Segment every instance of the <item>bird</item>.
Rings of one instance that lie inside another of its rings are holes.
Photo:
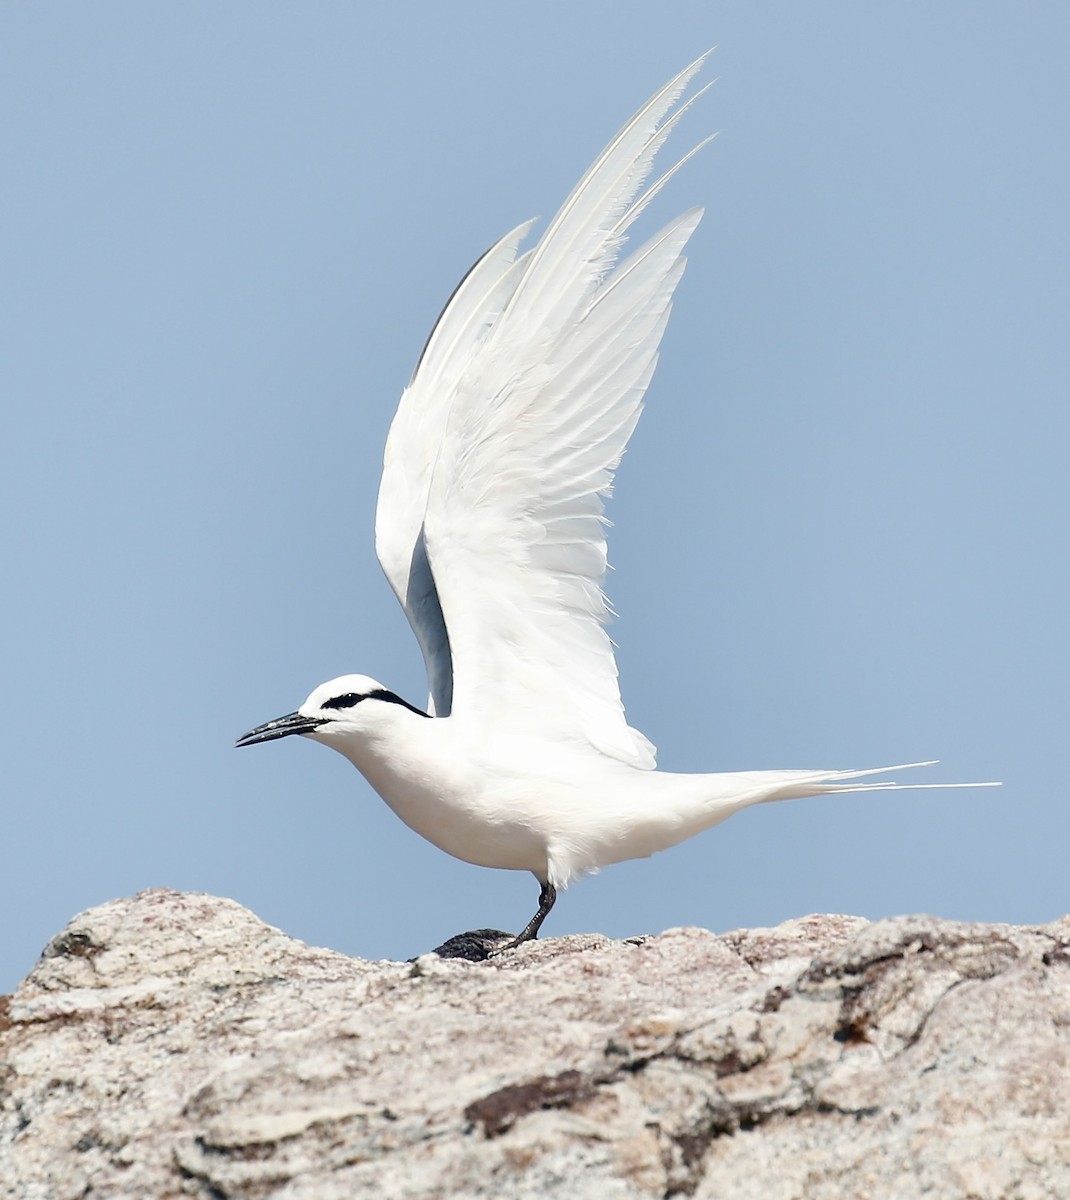
[[[714,138],[707,136],[658,176],[655,158],[681,118],[712,85],[691,89],[705,54],[658,89],[600,153],[530,250],[520,251],[534,221],[516,226],[483,254],[458,284],[427,339],[389,429],[375,519],[376,555],[420,645],[430,693],[424,710],[364,674],[347,674],[316,687],[296,711],[253,728],[236,741],[240,748],[297,735],[342,753],[406,825],[445,852],[472,865],[533,873],[540,887],[538,909],[523,931],[494,950],[501,954],[536,938],[560,891],[580,877],[612,864],[661,852],[753,805],[832,793],[970,784],[902,784],[870,777],[932,762],[863,770],[783,769],[687,774],[656,770],[654,745],[626,721],[608,623],[605,499],[640,414],[701,208],[690,208],[629,254],[624,252],[632,224],[685,164]]]

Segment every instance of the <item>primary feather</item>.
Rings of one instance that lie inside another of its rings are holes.
[[[532,251],[517,259],[523,225],[505,237],[472,268],[442,313],[401,402],[388,439],[376,521],[377,554],[418,638],[427,666],[434,713],[473,717],[487,711],[519,733],[586,739],[596,749],[633,766],[654,767],[654,748],[624,717],[612,645],[604,627],[609,611],[602,587],[607,564],[603,500],[641,409],[684,260],[682,251],[702,212],[695,209],[678,218],[623,262],[617,262],[629,225],[677,167],[643,190],[655,156],[675,119],[665,117],[701,65],[701,58],[659,90],[619,133],[579,182]]]

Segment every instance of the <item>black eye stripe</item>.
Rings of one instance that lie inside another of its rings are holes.
[[[367,698],[375,699],[400,705],[412,712],[418,715],[429,718],[429,714],[421,710],[410,704],[399,696],[391,691],[384,689],[378,689],[369,694]]]
[[[321,708],[325,710],[342,710],[354,707],[364,699],[373,699],[397,704],[420,716],[429,717],[429,714],[413,706],[396,694],[385,689],[378,689],[366,694],[348,693],[330,699],[322,703]]]

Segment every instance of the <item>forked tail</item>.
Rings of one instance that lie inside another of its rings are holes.
[[[929,762],[862,770],[771,770],[702,774],[631,771],[620,779],[633,785],[619,787],[614,796],[615,804],[604,809],[582,808],[582,827],[573,825],[551,855],[551,882],[560,889],[579,876],[614,862],[643,857],[666,849],[721,822],[744,809],[757,804],[839,792],[998,786],[991,783],[914,784],[871,780],[871,776],[933,764]]]
[[[900,783],[893,781],[853,782],[866,777],[915,768],[936,765],[938,759],[893,766],[860,770],[790,770],[741,773],[736,777],[742,781],[747,774],[754,774],[755,788],[741,806],[789,799],[810,797],[838,792],[855,792],[885,790],[907,790],[964,788],[1000,786],[999,782],[931,783]]]

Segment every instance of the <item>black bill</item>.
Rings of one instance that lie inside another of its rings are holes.
[[[299,712],[293,712],[254,728],[241,736],[236,743],[236,747],[243,747],[297,734],[305,734],[310,733],[325,722],[324,718],[302,716]]]

